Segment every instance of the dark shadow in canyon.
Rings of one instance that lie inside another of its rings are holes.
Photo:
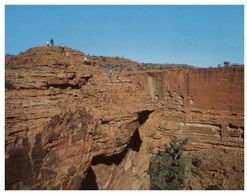
[[[100,164],[113,165],[111,164],[119,165],[126,155],[130,147],[130,149],[137,152],[141,149],[140,148],[142,141],[140,137],[139,131],[140,130],[136,129],[132,137],[130,142],[121,153],[110,156],[105,156],[101,155],[93,157],[91,164],[94,165]]]
[[[52,84],[46,85],[47,88],[52,87],[62,89],[66,89],[70,87],[73,89],[79,89],[82,87],[78,85],[68,84],[70,83],[65,83],[63,84]]]
[[[137,129],[134,133],[131,140],[129,144],[129,149],[130,147],[133,151],[138,152],[139,152],[141,144],[142,144],[142,141],[139,133],[139,129]]]
[[[81,182],[81,186],[80,186],[79,190],[98,190],[98,186],[96,180],[96,176],[92,168],[90,167],[87,171],[85,179]]]
[[[140,126],[144,124],[147,120],[149,116],[153,111],[154,110],[144,110],[146,111],[139,112],[138,115],[138,121]]]
[[[24,186],[29,185],[33,185],[34,179],[34,168],[32,164],[30,162],[29,156],[28,154],[30,146],[27,138],[24,138],[23,141],[22,146],[18,147],[20,148],[13,149],[8,152],[8,158],[5,158],[5,190],[18,190],[23,188]],[[37,139],[36,141],[35,145],[37,143]]]

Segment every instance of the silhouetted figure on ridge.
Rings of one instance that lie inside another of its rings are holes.
[[[51,37],[50,42],[51,46],[55,45],[54,44],[54,41]]]

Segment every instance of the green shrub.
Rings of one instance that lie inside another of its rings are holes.
[[[153,190],[178,190],[182,188],[183,179],[184,179],[186,171],[187,159],[183,154],[184,147],[187,143],[187,139],[181,140],[176,139],[178,138],[173,137],[169,145],[165,146],[165,149],[157,155],[154,155],[151,159],[149,166],[149,170],[148,173],[150,176],[150,189]]]

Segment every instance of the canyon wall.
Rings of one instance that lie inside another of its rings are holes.
[[[210,125],[215,125],[219,131],[219,135],[221,138],[221,143],[225,145],[243,147],[244,125],[244,70],[243,66],[235,66],[237,67],[215,68],[206,68],[182,70],[174,70],[159,72],[152,72],[132,74],[128,74],[134,81],[137,84],[144,90],[148,91],[152,97],[158,99],[161,103],[165,104],[166,110],[170,107],[175,110],[179,108],[186,114],[183,122],[190,123],[204,123]],[[177,107],[167,102],[171,99],[178,101]]]
[[[229,111],[239,113],[243,113],[243,105],[244,99],[243,95],[244,85],[244,66],[232,66],[234,67],[216,68],[204,68],[172,70],[168,70],[160,72],[129,73],[127,76],[131,77],[136,83],[143,87],[143,89],[149,90],[151,96],[155,96],[160,97],[160,99],[164,98],[168,95],[172,96],[176,93],[186,98],[191,98],[191,100],[196,102],[198,109],[216,110],[223,111]],[[188,108],[189,99],[185,101],[188,101],[185,108]]]
[[[69,53],[69,57],[64,56],[59,47],[39,47],[33,48],[15,57],[6,57],[5,86],[5,189],[149,189],[150,181],[148,173],[150,159],[164,149],[173,136],[183,139],[188,138],[188,143],[185,148],[185,153],[191,157],[188,163],[188,173],[183,185],[183,189],[205,189],[211,185],[220,185],[226,189],[243,189],[244,173],[244,66],[223,68],[199,69],[183,69],[133,73],[128,72],[118,73],[113,72],[113,78],[109,77],[107,70],[100,66],[101,60],[83,62],[85,55],[81,52],[68,48],[64,48]]]
[[[147,164],[150,159],[151,154],[156,154],[164,150],[164,146],[170,142],[172,135],[182,139],[189,139],[185,149],[187,154],[191,156],[191,173],[186,178],[185,183],[186,189],[205,189],[211,185],[219,185],[226,189],[243,189],[244,181],[244,171],[243,167],[244,161],[244,66],[237,66],[236,67],[216,68],[169,70],[158,72],[132,73],[127,73],[126,76],[132,79],[135,84],[142,90],[147,92],[157,101],[158,107],[149,117],[147,121],[140,130],[141,137],[143,138],[143,143],[141,147],[142,155],[136,158],[141,160],[139,170],[140,178],[149,178],[145,172],[148,168]],[[192,163],[198,160],[203,163],[198,166]],[[148,182],[144,179],[143,183]]]
[[[170,141],[173,136],[182,139],[188,139],[188,143],[185,148],[185,154],[189,156],[190,160],[187,167],[188,171],[183,184],[183,189],[206,189],[210,186],[219,186],[225,189],[243,189],[244,183],[244,114],[243,110],[244,84],[244,71],[243,67],[231,67],[227,68],[214,69],[176,70],[168,70],[159,72],[126,73],[122,75],[132,80],[139,90],[149,94],[154,102],[155,109],[148,117],[145,123],[138,129],[138,133],[134,136],[128,150],[117,157],[108,159],[93,159],[91,166],[94,175],[88,174],[87,179],[93,180],[97,185],[97,189],[145,189],[149,189],[150,185],[150,180],[148,172],[151,159],[153,155],[159,154]]]

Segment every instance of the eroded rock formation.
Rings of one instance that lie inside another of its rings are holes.
[[[180,70],[132,74],[128,74],[136,84],[145,91],[149,92],[152,97],[158,101],[160,105],[158,109],[150,115],[149,119],[142,128],[143,137],[146,141],[142,142],[148,145],[142,146],[151,153],[156,153],[163,150],[165,144],[168,144],[172,135],[182,139],[187,138],[189,139],[186,149],[187,153],[192,157],[191,162],[191,173],[187,178],[185,182],[186,189],[205,189],[211,185],[219,185],[226,189],[243,189],[244,183],[243,184],[244,143],[244,73],[243,66],[236,67],[200,69]],[[199,165],[192,162],[200,161]],[[235,167],[239,168],[236,172]]]
[[[168,143],[171,136],[190,139],[185,151],[191,156],[191,162],[188,167],[191,171],[184,183],[184,189],[204,189],[211,185],[221,185],[226,189],[243,189],[243,150],[244,136],[243,88],[244,84],[243,73],[243,67],[234,67],[214,69],[195,69],[165,70],[161,72],[122,73],[109,78],[106,70],[100,67],[100,58],[87,63],[83,61],[85,54],[65,47],[70,57],[64,56],[59,47],[52,47],[39,47],[33,48],[15,57],[6,57],[5,94],[5,171],[5,177],[6,189],[149,189],[149,177],[147,172],[151,156],[163,149],[164,145]]]

